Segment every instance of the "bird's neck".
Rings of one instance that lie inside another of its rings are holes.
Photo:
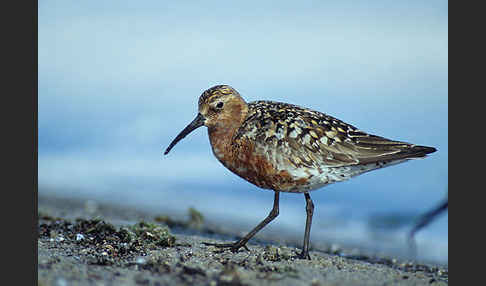
[[[213,151],[214,155],[222,162],[230,160],[233,155],[232,145],[234,136],[246,118],[248,114],[248,108],[246,104],[242,104],[234,107],[227,117],[219,119],[218,123],[208,128],[208,133],[210,141]]]

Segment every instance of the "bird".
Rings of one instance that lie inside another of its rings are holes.
[[[306,219],[302,251],[295,256],[301,259],[311,259],[309,252],[309,244],[310,232],[314,210],[314,205],[309,193],[329,184],[346,180],[369,171],[393,165],[417,158],[422,158],[436,151],[436,148],[424,146],[393,140],[367,133],[330,115],[288,103],[264,100],[253,101],[247,103],[232,86],[220,84],[206,90],[199,96],[197,116],[174,138],[165,151],[164,156],[182,139],[196,129],[203,126],[207,127],[209,139],[213,154],[221,164],[238,176],[262,189],[272,190],[274,194],[273,207],[267,216],[245,236],[233,243],[204,243],[216,247],[230,249],[233,253],[244,247],[248,251],[246,244],[254,235],[279,215],[279,198],[281,192],[296,193],[303,193],[306,204]]]

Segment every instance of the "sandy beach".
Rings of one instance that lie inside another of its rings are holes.
[[[317,285],[448,285],[448,266],[402,260],[398,258],[374,255],[344,249],[310,250],[311,260],[302,260],[294,258],[300,248],[276,241],[250,240],[247,251],[243,249],[236,253],[203,244],[203,242],[226,242],[234,240],[239,234],[223,231],[216,226],[207,224],[203,215],[194,209],[188,210],[188,219],[173,219],[168,213],[155,215],[137,209],[71,198],[61,198],[39,194],[38,205],[38,285]]]

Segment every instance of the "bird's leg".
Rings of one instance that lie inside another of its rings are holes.
[[[205,245],[211,245],[216,247],[225,248],[230,248],[233,252],[237,252],[243,246],[246,250],[250,250],[246,247],[246,243],[259,231],[263,228],[274,219],[278,216],[279,212],[279,191],[275,191],[274,202],[272,209],[266,218],[257,225],[257,226],[241,239],[236,242],[232,243],[226,243],[222,244],[214,243],[208,243],[204,242]]]
[[[298,256],[299,258],[304,259],[311,259],[309,253],[309,248],[310,230],[312,222],[313,213],[314,209],[314,204],[308,192],[304,193],[306,201],[306,213],[307,213],[305,230],[303,246],[302,251]]]
[[[410,232],[408,238],[409,250],[413,257],[416,257],[417,253],[417,248],[416,243],[414,237],[415,233],[422,228],[427,225],[438,215],[447,209],[448,209],[448,199],[447,197],[440,205],[421,216],[419,221]]]

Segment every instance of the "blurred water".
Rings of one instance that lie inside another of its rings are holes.
[[[205,130],[201,128],[183,140],[165,157],[161,154],[170,142],[196,115],[198,95],[214,84],[231,84],[248,101],[263,99],[289,102],[330,114],[365,131],[393,139],[436,147],[438,151],[427,158],[375,171],[310,193],[316,206],[312,242],[328,240],[396,251],[406,248],[405,233],[412,227],[406,222],[433,207],[444,198],[447,191],[448,165],[448,1],[366,2],[279,1],[279,5],[250,1],[233,4],[223,1],[183,2],[145,1],[141,3],[130,1],[46,1],[39,3],[38,82],[38,104],[39,191],[132,204],[144,209],[183,211],[192,205],[211,218],[242,222],[242,229],[249,229],[266,216],[272,205],[273,192],[263,191],[227,171],[212,155]],[[416,235],[421,258],[447,262],[447,218],[446,214]],[[302,235],[305,216],[303,195],[285,194],[281,196],[281,214],[269,228],[282,227],[298,237]],[[375,229],[381,219],[398,222],[385,230]]]

